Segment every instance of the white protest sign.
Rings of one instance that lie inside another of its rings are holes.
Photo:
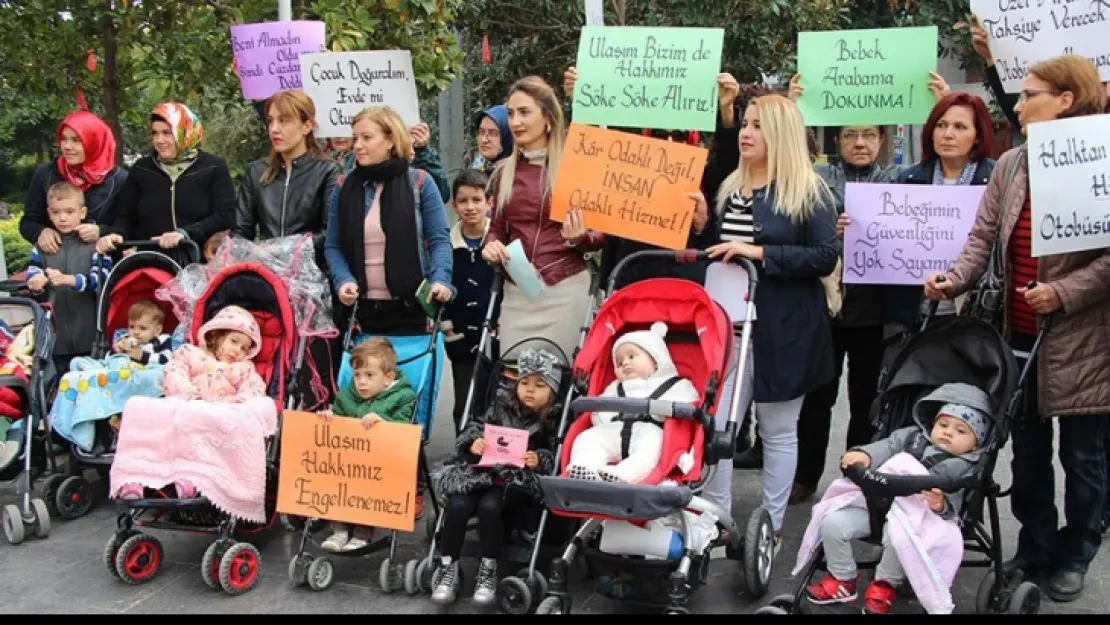
[[[1028,159],[1032,230],[1031,255],[1035,257],[1110,247],[1110,115],[1080,117],[1030,124],[1028,128]]]
[[[604,0],[584,0],[586,26],[604,26]]]
[[[387,105],[397,112],[409,127],[420,122],[419,107],[410,51],[363,51],[302,54],[300,60],[303,90],[314,101],[318,126],[316,136],[323,138],[334,137],[347,137],[352,135],[351,123],[358,113],[369,106]]]
[[[1042,60],[1065,54],[1077,54],[1089,58],[1098,68],[1102,81],[1110,81],[1110,50],[1106,46],[1107,37],[1110,33],[1110,3],[1106,0],[971,0],[971,8],[988,34],[989,47],[1004,88],[1009,93],[1020,93],[1024,78],[1031,66]]]

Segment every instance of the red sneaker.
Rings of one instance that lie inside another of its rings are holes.
[[[864,614],[886,615],[890,612],[893,601],[898,593],[895,588],[885,581],[877,580],[871,583],[864,592]]]
[[[856,581],[847,582],[839,580],[831,575],[827,575],[819,582],[808,586],[805,591],[808,600],[815,605],[837,604],[854,602],[857,598]]]

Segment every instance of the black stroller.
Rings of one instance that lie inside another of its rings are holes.
[[[980,614],[1036,614],[1040,606],[1040,589],[1036,584],[1023,580],[1020,574],[1012,577],[1004,575],[998,500],[1008,495],[992,478],[999,451],[1004,447],[1023,403],[1023,390],[1049,324],[1043,321],[1033,348],[1019,374],[1019,364],[1009,345],[991,325],[969,316],[947,316],[933,320],[937,305],[933,303],[920,333],[910,338],[879,379],[879,391],[872,408],[877,440],[913,423],[913,407],[918,400],[945,383],[963,382],[985,390],[992,402],[994,423],[976,475],[958,480],[929,476],[892,475],[854,465],[844,471],[845,476],[860,487],[866,499],[872,531],[866,542],[881,546],[884,524],[895,498],[935,488],[951,493],[966,489],[961,520],[965,551],[986,555],[985,559],[964,560],[960,567],[989,568],[977,592],[976,611]],[[816,571],[826,566],[823,550],[819,545],[800,575],[794,592],[776,596],[756,614],[785,614],[805,612],[804,591]],[[874,570],[878,560],[856,563],[859,570]],[[984,501],[988,512],[984,518]]]

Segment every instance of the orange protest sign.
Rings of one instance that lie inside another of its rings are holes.
[[[277,509],[281,513],[304,517],[325,519],[381,528],[412,531],[415,525],[415,498],[417,491],[417,468],[422,428],[417,425],[380,422],[366,430],[357,418],[334,417],[326,421],[317,414],[295,411],[285,411],[282,418],[280,467]]]
[[[686,247],[695,205],[686,194],[698,190],[708,155],[706,149],[663,140],[571,123],[552,193],[551,219],[562,222],[570,208],[581,209],[587,227],[608,234],[672,249],[681,249]]]

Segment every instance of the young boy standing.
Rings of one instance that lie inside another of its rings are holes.
[[[477,350],[489,301],[494,269],[481,258],[481,243],[488,229],[491,203],[486,193],[489,177],[478,169],[467,169],[461,171],[453,182],[452,205],[459,217],[450,234],[453,251],[453,282],[457,295],[445,308],[442,328],[446,334],[445,347],[451,363],[454,386],[454,416],[457,432],[461,426],[469,386],[477,358]]]
[[[29,265],[26,275],[28,288],[35,292],[42,292],[48,284],[54,289],[53,311],[56,331],[54,351],[54,363],[60,375],[68,371],[70,362],[74,357],[90,354],[95,337],[97,314],[97,291],[106,279],[111,267],[110,257],[95,253],[96,233],[91,231],[88,243],[81,235],[82,230],[97,229],[95,225],[82,223],[87,214],[84,193],[77,187],[67,182],[59,182],[49,188],[47,194],[48,216],[61,238],[61,245],[56,254],[46,254],[32,246]]]
[[[416,410],[417,396],[402,371],[397,368],[397,355],[389,341],[380,337],[373,337],[362,342],[352,350],[350,360],[352,372],[352,382],[339,392],[330,410],[321,413],[326,419],[332,416],[360,418],[364,427],[369,428],[381,421],[400,423],[410,423]],[[372,540],[374,528],[335,522],[331,522],[332,535],[321,545],[323,549],[334,552],[362,549]]]

